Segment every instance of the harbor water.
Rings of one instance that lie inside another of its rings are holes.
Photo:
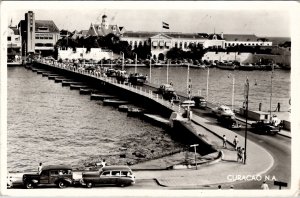
[[[168,133],[163,129],[152,125],[137,118],[127,117],[126,113],[120,112],[115,108],[108,106],[104,106],[99,102],[92,100],[86,95],[80,95],[78,91],[72,90],[68,87],[62,87],[61,83],[56,83],[41,75],[21,67],[12,67],[8,69],[8,115],[7,119],[8,123],[7,141],[8,157],[8,171],[22,171],[35,170],[40,162],[47,164],[65,164],[72,165],[73,168],[82,169],[92,161],[96,162],[105,158],[108,164],[125,164],[128,162],[136,162],[139,158],[131,153],[137,153],[144,155],[144,159],[170,152],[183,147],[183,145],[171,139]],[[126,158],[119,157],[126,152]]]
[[[234,89],[234,109],[242,108],[244,100],[244,89],[247,77],[249,81],[249,109],[254,110],[258,110],[259,106],[259,103],[262,103],[262,111],[270,111],[271,81],[271,77],[272,71],[261,71],[257,70],[251,71],[231,70],[224,70],[215,68],[209,69],[209,76],[207,69],[190,68],[189,74],[192,85],[192,95],[203,95],[206,99],[207,87],[207,75],[208,77],[208,101],[217,104],[225,104],[231,107],[232,103],[233,87]],[[282,70],[274,70],[272,82],[272,112],[276,109],[278,103],[280,103],[280,111],[290,111],[290,71]],[[169,67],[168,72],[168,83],[172,82],[175,90],[179,92],[187,93],[187,67]],[[167,83],[167,68],[165,67],[156,68],[152,67],[151,72],[152,83],[160,85],[160,84]],[[138,68],[137,72],[149,75],[149,68]],[[134,72],[134,68],[129,68],[128,72]],[[233,75],[234,77],[234,87],[233,84]]]
[[[40,161],[46,164],[68,164],[81,170],[88,162],[103,159],[112,164],[124,164],[138,160],[133,153],[144,154],[146,159],[185,147],[181,143],[174,141],[164,129],[154,126],[137,118],[127,117],[126,113],[119,112],[115,107],[103,106],[100,102],[92,101],[87,95],[80,95],[78,91],[74,91],[67,87],[62,87],[61,83],[57,83],[22,67],[9,67],[8,72],[8,119],[8,171],[23,171],[35,169]],[[235,79],[234,88],[234,102],[235,108],[241,107],[244,100],[244,84],[247,76],[250,82],[249,101],[249,109],[258,110],[259,103],[262,103],[262,109],[268,111],[270,107],[271,71],[230,71],[215,69],[209,69],[209,81],[208,100],[217,103],[231,105],[232,95],[232,75]],[[277,103],[281,102],[281,111],[288,111],[290,107],[290,71],[275,70],[272,85],[272,110],[276,109]],[[189,73],[192,81],[192,95],[202,95],[206,97],[207,69],[191,69]],[[169,67],[169,82],[173,82],[175,90],[186,93],[187,81],[187,67]],[[152,82],[158,84],[166,83],[167,69],[163,68],[152,68]],[[149,68],[138,68],[138,72],[149,75]],[[135,68],[128,68],[128,72],[133,72]],[[126,152],[126,158],[119,157]]]

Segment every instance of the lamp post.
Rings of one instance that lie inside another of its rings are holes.
[[[151,55],[152,54],[148,55],[147,54],[147,58],[149,55],[150,63],[149,67],[150,66],[149,74],[150,72],[149,77],[149,81],[151,84],[151,63],[152,65],[151,61],[152,62],[151,58],[152,60]]]
[[[113,51],[110,53],[112,53],[111,56],[111,69],[112,67],[113,62],[112,64],[113,61]]]
[[[122,70],[124,70],[124,54],[121,50],[120,54],[122,54]]]
[[[207,84],[206,89],[206,101],[208,101],[208,95],[209,81],[209,66],[207,69],[207,79],[206,86]]]
[[[190,76],[189,78],[190,74],[190,65],[188,62],[187,69],[187,88],[188,90],[189,84]]]
[[[190,145],[190,147],[194,147],[195,163],[196,169],[197,171],[197,166],[196,153],[196,147],[200,145],[198,144],[192,144],[194,145]]]
[[[137,54],[136,53],[132,53],[135,54],[135,73],[137,73]]]
[[[234,112],[234,94],[235,88],[234,90],[235,86],[234,88],[235,84],[235,78],[234,74],[229,73],[228,78],[231,76],[232,76],[232,109]]]
[[[168,78],[169,74],[168,76],[169,68],[169,61],[171,60],[167,60],[167,85],[168,83]]]
[[[273,79],[274,75],[273,77],[274,73],[274,65],[272,65],[271,81],[270,94],[270,118],[271,120],[272,108],[272,95],[273,83],[272,85],[273,81]]]
[[[245,140],[244,145],[245,149],[244,158],[244,164],[246,164],[247,154],[247,134],[248,118],[248,106],[249,90],[249,82],[248,77],[247,77],[245,85],[245,102],[246,110],[245,114],[246,118],[245,135]]]

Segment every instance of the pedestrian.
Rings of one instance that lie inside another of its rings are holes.
[[[278,112],[280,112],[280,102],[279,104],[278,102],[277,107]]]
[[[106,162],[104,158],[101,163],[102,167],[105,167],[106,166]]]
[[[173,109],[174,103],[174,98],[172,96],[170,103],[171,101],[171,106]]]
[[[237,149],[237,162],[240,162],[242,157],[241,154],[241,149],[239,146]]]
[[[223,135],[223,148],[227,148],[226,144],[227,140],[225,135]]]
[[[239,141],[236,135],[233,141],[234,147],[236,151],[238,146]]]
[[[265,180],[261,186],[261,189],[265,190],[269,190],[269,187],[267,183],[266,182]]]
[[[230,187],[230,190],[233,190],[234,188],[234,186],[232,184]]]
[[[242,163],[244,163],[245,157],[245,149],[243,147],[241,150],[241,159]]]
[[[40,162],[38,168],[38,173],[39,175],[42,171],[42,167],[43,168],[42,162]]]
[[[221,188],[221,185],[218,185],[218,190],[221,190],[222,186]]]

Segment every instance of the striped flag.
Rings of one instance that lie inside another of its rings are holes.
[[[162,22],[162,27],[165,29],[169,29],[169,24],[164,22]]]

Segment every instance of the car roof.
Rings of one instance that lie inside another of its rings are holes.
[[[72,167],[71,166],[63,165],[49,165],[45,166],[41,169],[44,170],[52,170],[59,169],[57,170],[63,169],[72,170]]]
[[[131,169],[127,166],[106,166],[102,168],[102,171],[119,170],[124,170],[131,171]]]

